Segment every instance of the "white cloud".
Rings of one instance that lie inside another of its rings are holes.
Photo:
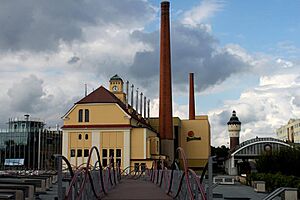
[[[181,105],[175,102],[173,102],[173,115],[174,117],[178,117],[182,119],[187,119],[188,115],[188,105]],[[151,117],[158,117],[159,115],[159,98],[154,98],[156,99],[151,100]]]
[[[298,102],[300,90],[300,81],[299,72],[296,74],[279,74],[261,77],[259,86],[244,92],[241,94],[239,99],[235,100],[228,100],[224,102],[224,106],[221,108],[212,110],[209,112],[211,127],[212,125],[212,145],[217,146],[224,144],[228,144],[228,135],[226,122],[230,119],[232,109],[237,111],[237,115],[242,123],[242,130],[240,136],[240,140],[241,142],[254,137],[276,137],[275,130],[285,123],[291,118],[299,118],[300,108]]]
[[[285,60],[280,58],[279,58],[275,61],[279,64],[281,64],[283,68],[286,68],[293,67],[293,63],[290,61]]]
[[[203,21],[213,16],[216,12],[221,10],[222,9],[224,5],[223,1],[217,0],[203,0],[199,5],[195,7],[188,11],[186,11],[183,15],[183,19],[180,21],[184,24],[187,24],[193,26],[197,26],[195,25],[205,22]]]

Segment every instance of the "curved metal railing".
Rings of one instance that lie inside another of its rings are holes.
[[[164,162],[160,162],[154,161],[151,169],[149,169],[150,175],[150,180],[157,185],[163,189],[166,193],[168,195],[175,199],[188,199],[192,200],[199,199],[207,200],[206,195],[204,187],[201,182],[202,182],[200,176],[197,175],[193,170],[188,168],[186,157],[183,149],[180,147],[176,150],[180,155],[183,162],[183,170],[176,170],[176,163],[174,159],[170,169],[164,166]]]
[[[108,190],[112,189],[120,180],[121,177],[120,174],[119,164],[115,167],[113,162],[110,162],[110,165],[104,168],[102,167],[99,150],[94,145],[89,152],[89,156],[85,165],[81,165],[75,168],[75,170],[71,180],[67,188],[65,195],[66,200],[94,199],[99,199],[106,195]],[[94,166],[91,163],[91,158],[94,153],[96,153],[97,161]]]
[[[102,167],[99,151],[94,145],[90,151],[89,156],[86,163],[77,167],[71,166],[67,159],[62,159],[66,162],[70,176],[69,184],[66,191],[65,196],[65,200],[96,199],[100,199],[107,194],[107,191],[111,190],[114,186],[120,182],[121,178],[138,179],[144,178],[144,179],[149,180],[164,190],[166,194],[175,199],[182,199],[197,200],[195,199],[207,200],[204,187],[202,184],[203,177],[198,176],[193,170],[188,168],[186,156],[184,151],[180,146],[177,150],[183,163],[183,170],[180,170],[175,159],[169,169],[163,160],[157,160],[153,161],[151,169],[147,168],[145,170],[138,170],[133,166],[129,166],[121,170],[118,163],[116,167],[112,161],[107,167]],[[96,153],[97,161],[93,166],[91,163],[91,158],[94,153]],[[142,165],[141,163],[137,168],[140,169]]]

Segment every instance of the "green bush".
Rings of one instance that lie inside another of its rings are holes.
[[[248,176],[248,183],[251,183],[251,181],[265,181],[266,185],[266,190],[270,192],[280,187],[289,187],[298,188],[299,191],[300,189],[300,178],[293,176],[289,176],[283,175],[279,172],[275,174],[269,173],[253,173]]]
[[[271,153],[260,156],[256,161],[256,167],[258,172],[263,173],[270,173],[275,174],[279,172],[284,175],[293,175],[299,177],[300,177],[300,150],[297,148],[284,148],[279,151],[274,151]]]

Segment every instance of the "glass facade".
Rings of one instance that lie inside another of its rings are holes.
[[[3,169],[11,168],[28,169],[55,169],[55,161],[51,158],[53,154],[61,154],[62,138],[62,132],[57,130],[44,129],[45,123],[39,120],[30,120],[28,116],[23,119],[17,119],[9,120],[8,125],[8,129],[0,131],[0,168]]]

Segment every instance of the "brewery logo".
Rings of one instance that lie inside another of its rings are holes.
[[[201,137],[195,137],[195,135],[193,131],[189,131],[187,134],[186,141],[188,142],[194,140],[201,140]]]

